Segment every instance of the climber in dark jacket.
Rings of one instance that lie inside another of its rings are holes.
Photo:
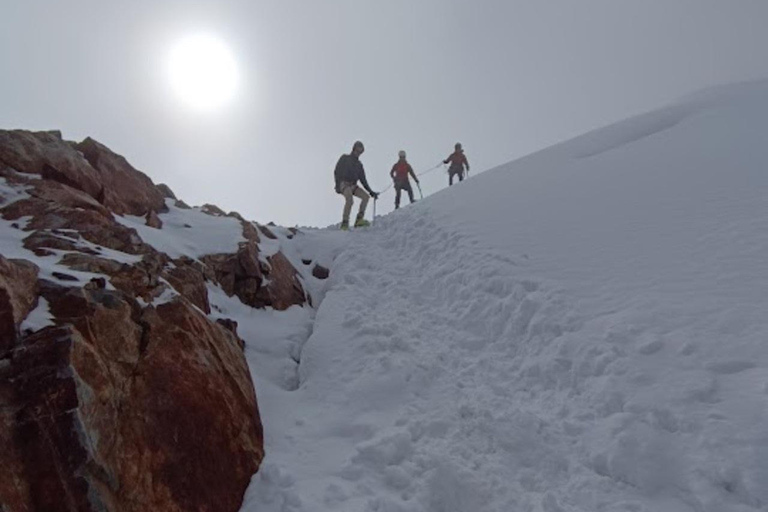
[[[352,152],[341,156],[335,168],[335,191],[344,196],[345,200],[341,228],[346,231],[349,227],[349,219],[354,197],[360,198],[360,205],[354,227],[364,227],[370,224],[364,218],[369,196],[377,200],[378,194],[373,192],[367,181],[363,166],[359,159],[360,155],[364,152],[363,142],[356,141],[353,146]],[[360,181],[368,194],[357,185]]]
[[[453,184],[454,176],[458,176],[460,182],[464,180],[464,170],[469,171],[470,167],[467,158],[464,153],[461,143],[455,143],[455,150],[447,159],[442,162],[445,164],[450,164],[448,171],[449,177],[449,186]]]

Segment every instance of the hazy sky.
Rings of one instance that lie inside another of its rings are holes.
[[[157,182],[165,182],[191,205],[210,202],[260,221],[321,226],[339,221],[343,200],[332,191],[335,160],[359,138],[367,144],[363,159],[371,185],[380,190],[389,184],[388,172],[402,148],[417,171],[430,167],[449,154],[455,142],[462,141],[474,172],[484,170],[599,126],[660,106],[694,90],[721,83],[768,77],[767,1],[763,0],[385,0],[177,1],[148,0],[1,0],[0,17],[0,128],[61,129],[66,138],[78,140],[90,135],[114,149]],[[174,42],[191,33],[214,34],[233,49],[242,79],[234,100],[216,111],[201,113],[186,107],[168,85],[168,57]],[[447,176],[436,172],[424,179],[425,194],[447,185]],[[378,202],[382,212],[392,208],[391,192]]]

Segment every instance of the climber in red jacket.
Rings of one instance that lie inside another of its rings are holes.
[[[396,192],[395,201],[395,209],[399,209],[402,189],[403,190],[407,191],[411,204],[415,201],[412,187],[409,179],[409,175],[413,177],[417,184],[419,182],[418,178],[414,172],[412,166],[406,161],[406,152],[402,150],[398,153],[399,159],[397,163],[395,163],[390,173],[390,175],[394,181],[394,187]]]

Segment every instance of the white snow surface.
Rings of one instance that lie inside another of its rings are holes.
[[[54,318],[50,311],[48,302],[44,297],[40,296],[36,307],[32,310],[21,324],[20,327],[20,331],[23,332],[28,331],[35,332],[45,327],[55,325]]]
[[[265,428],[266,457],[244,498],[244,512],[366,511],[389,512],[539,511],[544,512],[744,512],[768,509],[768,84],[759,82],[701,94],[667,108],[602,129],[478,176],[376,221],[372,229],[346,234],[328,231],[324,252],[336,256],[317,311],[249,312],[230,307],[246,341]],[[308,255],[323,233],[298,243]]]
[[[127,215],[123,216],[115,215],[115,220],[125,226],[135,229],[143,241],[158,251],[163,252],[175,259],[184,256],[196,259],[209,254],[230,253],[237,252],[239,243],[245,241],[242,235],[242,225],[238,219],[231,217],[217,217],[203,213],[200,208],[185,209],[176,207],[173,199],[167,199],[168,212],[158,214],[163,224],[161,230],[147,226],[144,217]]]

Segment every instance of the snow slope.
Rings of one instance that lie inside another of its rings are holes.
[[[700,93],[667,108],[613,125],[478,176],[381,219],[368,231],[346,234],[327,232],[322,254],[336,256],[316,313],[273,313],[265,336],[245,336],[265,427],[267,456],[242,505],[245,512],[338,511],[745,512],[768,509],[768,83],[753,83]],[[300,362],[295,387],[259,368],[270,349],[289,342],[297,344],[289,354]],[[296,240],[305,255],[323,238],[321,231],[311,240]],[[237,318],[248,332],[248,317]]]

